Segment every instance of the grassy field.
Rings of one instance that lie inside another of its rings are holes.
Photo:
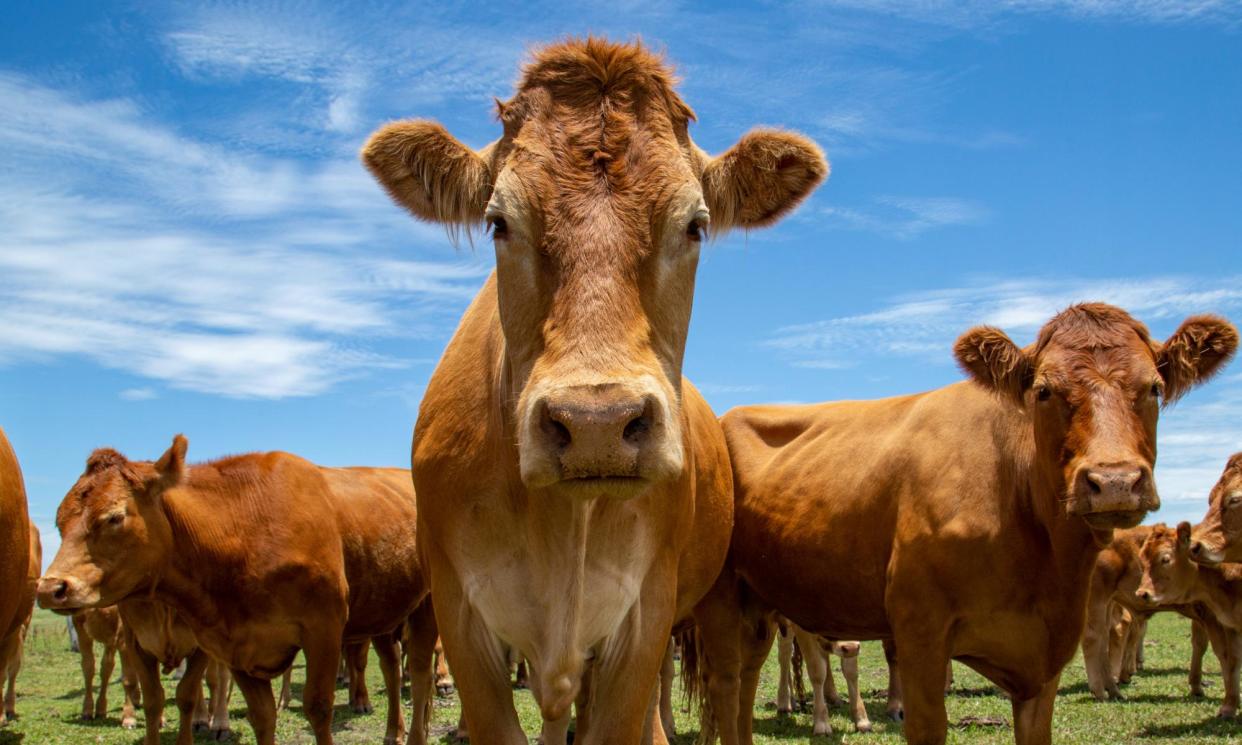
[[[1152,620],[1146,646],[1147,667],[1125,691],[1128,700],[1118,703],[1094,703],[1087,690],[1081,659],[1075,659],[1066,670],[1057,704],[1054,728],[1056,742],[1094,745],[1141,742],[1242,743],[1242,724],[1215,719],[1222,688],[1216,661],[1208,654],[1208,699],[1192,699],[1187,696],[1186,669],[1189,652],[1189,628],[1185,620],[1166,614]],[[99,722],[79,722],[82,686],[77,655],[69,651],[62,619],[40,611],[27,644],[26,663],[19,681],[18,719],[0,732],[0,745],[42,745],[52,743],[131,745],[141,742],[141,730],[125,731],[119,725],[120,685],[112,686],[109,719]],[[833,709],[834,736],[810,738],[810,715],[777,716],[774,706],[776,679],[775,654],[769,661],[755,716],[757,743],[825,742],[872,743],[901,743],[900,726],[884,717],[885,668],[878,642],[864,645],[862,668],[864,696],[876,731],[868,735],[854,734],[845,709]],[[948,699],[951,743],[1012,743],[1009,725],[972,726],[960,724],[973,718],[1010,718],[1010,705],[983,678],[958,665],[954,689]],[[338,693],[335,726],[338,744],[382,743],[384,727],[384,700],[378,667],[373,658],[367,672],[375,713],[356,717],[343,705],[344,691]],[[293,708],[279,715],[278,742],[298,744],[313,742],[297,702],[302,671],[300,660],[294,672],[295,696]],[[433,741],[449,743],[459,711],[455,698],[437,699],[433,728]],[[234,694],[232,710],[235,743],[254,743],[240,695]],[[678,698],[678,745],[692,744],[698,726],[695,717],[686,712]],[[538,716],[528,691],[516,691],[522,719],[532,736],[538,729]],[[172,684],[165,685],[170,697],[163,742],[171,744],[177,713],[171,700]],[[837,672],[838,685],[844,695],[844,686]],[[204,734],[196,742],[211,742]]]

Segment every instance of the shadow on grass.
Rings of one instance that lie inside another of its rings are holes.
[[[7,730],[0,730],[0,745],[17,745],[22,742],[25,736],[25,732],[17,732],[5,729]]]
[[[1179,740],[1191,736],[1203,737],[1207,736],[1228,737],[1236,736],[1240,728],[1238,721],[1222,719],[1215,716],[1210,716],[1199,722],[1162,725],[1149,725],[1138,731],[1138,737],[1143,738]]]

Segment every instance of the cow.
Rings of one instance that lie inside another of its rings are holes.
[[[26,581],[19,587],[25,614],[19,630],[8,638],[0,650],[0,670],[3,674],[2,682],[4,689],[4,708],[0,715],[0,724],[6,719],[16,719],[16,679],[22,667],[24,644],[33,616],[35,587],[42,564],[42,549],[39,531],[33,522],[29,522],[29,552]]]
[[[855,641],[833,641],[811,634],[791,623],[778,623],[779,638],[778,643],[779,677],[777,703],[777,712],[792,713],[796,697],[802,703],[801,665],[805,663],[812,685],[812,697],[813,735],[831,735],[832,730],[828,720],[828,705],[839,706],[842,702],[835,688],[830,663],[831,656],[840,658],[841,671],[846,681],[851,717],[857,732],[870,732],[872,728],[860,692],[858,681],[858,659],[862,644]]]
[[[704,685],[725,745],[751,742],[751,716],[758,674],[772,639],[755,623],[773,609],[810,632],[831,638],[895,640],[901,685],[908,742],[943,743],[946,737],[945,670],[950,658],[974,668],[1010,695],[1015,737],[1019,745],[1049,744],[1057,681],[1081,639],[1090,574],[1100,550],[1119,528],[1132,527],[1160,504],[1153,479],[1156,422],[1162,405],[1175,401],[1219,370],[1237,349],[1238,331],[1224,319],[1207,315],[1188,318],[1163,345],[1151,339],[1145,326],[1117,307],[1088,302],[1064,309],[1042,327],[1034,344],[1021,349],[996,327],[967,330],[954,344],[955,357],[970,379],[932,391],[880,400],[793,406],[748,406],[731,410],[722,419],[735,475],[735,526],[729,561],[698,616],[703,652]]]
[[[1242,452],[1237,452],[1229,458],[1221,475],[1209,494],[1209,508],[1203,520],[1193,528],[1190,551],[1193,559],[1201,564],[1214,565],[1223,562],[1242,562]]]
[[[1210,567],[1197,564],[1190,556],[1192,525],[1183,521],[1175,529],[1163,524],[1154,527],[1141,548],[1142,578],[1137,595],[1152,604],[1176,604],[1203,603],[1225,629],[1225,641],[1218,653],[1226,693],[1217,716],[1231,719],[1237,717],[1239,702],[1239,664],[1242,653],[1242,564],[1222,564]]]
[[[300,648],[307,659],[303,707],[318,745],[330,745],[333,696],[342,644],[371,638],[380,658],[390,705],[385,743],[396,743],[403,735],[398,648],[392,633],[405,621],[432,626],[426,652],[410,655],[415,724],[410,729],[411,744],[425,741],[425,697],[429,695],[435,620],[421,610],[427,593],[415,540],[416,511],[409,472],[401,469],[325,468],[284,452],[254,453],[191,465],[186,464],[187,439],[179,434],[158,461],[131,461],[113,449],[100,449],[89,457],[85,471],[61,503],[56,517],[63,544],[39,585],[39,604],[62,613],[142,597],[169,606],[193,633],[201,653],[190,658],[185,677],[193,678],[212,656],[225,663],[247,703],[247,714],[259,745],[274,745],[275,704],[270,681],[287,670]]]
[[[124,637],[118,609],[114,607],[102,607],[81,611],[72,615],[71,619],[79,640],[79,650],[84,683],[84,692],[81,718],[86,721],[105,718],[108,710],[107,695],[118,651],[121,655],[122,684],[124,696],[121,723],[124,728],[133,728],[137,724],[134,707],[140,696],[137,685],[122,647]],[[103,653],[98,662],[99,681],[98,698],[94,693],[94,682],[96,670],[95,642],[103,646]]]
[[[29,585],[32,561],[31,530],[26,495],[20,467],[15,454],[4,432],[0,428],[0,589],[0,661],[7,671],[7,661],[20,653],[23,637],[23,629],[32,607]],[[0,712],[0,726],[6,722],[10,714],[7,705]],[[34,568],[36,576],[40,569]]]
[[[542,718],[561,728],[591,666],[591,718],[608,725],[577,734],[581,743],[634,743],[653,722],[657,681],[673,624],[687,620],[719,572],[728,548],[732,503],[727,454],[717,420],[700,394],[681,374],[700,245],[707,234],[769,225],[791,210],[827,176],[827,162],[815,143],[789,131],[753,130],[720,156],[710,157],[694,144],[687,130],[694,113],[675,92],[670,67],[642,46],[591,38],[552,44],[533,53],[513,97],[495,107],[503,129],[499,139],[476,152],[431,121],[392,122],[372,134],[361,159],[396,202],[417,217],[459,231],[488,225],[497,265],[469,307],[426,388],[413,435],[412,461],[419,504],[419,533],[442,637],[472,737],[492,745],[526,743],[513,703],[504,649],[515,646],[527,659]]]
[[[1092,572],[1086,610],[1086,621],[1081,646],[1090,690],[1095,700],[1122,699],[1118,683],[1127,682],[1138,663],[1139,645],[1149,617],[1158,610],[1174,611],[1192,620],[1192,650],[1189,683],[1192,696],[1203,696],[1201,659],[1209,639],[1213,648],[1219,650],[1224,642],[1223,629],[1208,610],[1200,604],[1154,605],[1141,599],[1137,593],[1142,576],[1140,553],[1143,543],[1152,533],[1152,526],[1139,526],[1134,528],[1114,531],[1113,541],[1098,554]]]

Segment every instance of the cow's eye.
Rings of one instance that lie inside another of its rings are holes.
[[[1036,390],[1036,396],[1038,401],[1048,401],[1052,395],[1051,389],[1045,385],[1039,385]]]
[[[492,232],[493,239],[502,239],[507,237],[508,233],[507,223],[504,217],[500,216],[494,216],[489,219]]]
[[[1163,393],[1163,389],[1160,383],[1153,383],[1151,386],[1150,393],[1151,397],[1155,399],[1160,399]]]
[[[696,242],[702,241],[704,226],[700,218],[696,217],[691,220],[687,227],[686,233],[689,240]]]
[[[107,520],[107,524],[113,527],[121,525],[125,519],[125,515],[122,513],[117,513],[110,516]]]
[[[1227,506],[1231,507],[1235,507],[1242,503],[1242,494],[1232,494],[1227,498],[1226,502]]]

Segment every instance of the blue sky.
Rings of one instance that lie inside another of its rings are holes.
[[[435,117],[467,143],[480,147],[498,134],[490,100],[510,96],[520,60],[539,42],[586,32],[641,38],[667,52],[699,117],[691,135],[716,153],[757,123],[797,128],[824,144],[833,176],[795,215],[773,229],[729,236],[710,245],[702,260],[685,370],[719,411],[741,403],[875,397],[932,388],[960,379],[949,352],[955,335],[976,323],[997,323],[1023,344],[1051,314],[1071,302],[1098,298],[1128,307],[1163,338],[1189,313],[1211,311],[1242,319],[1242,4],[1207,0],[831,1],[743,5],[614,1],[579,3],[573,13],[534,1],[516,9],[395,3],[168,4],[24,3],[8,8],[0,40],[0,418],[23,463],[34,516],[54,552],[53,511],[93,448],[111,444],[135,458],[159,456],[176,431],[188,434],[193,460],[249,450],[286,449],[326,464],[408,464],[409,438],[422,389],[461,311],[493,263],[489,244],[453,248],[439,228],[417,224],[391,204],[356,161],[360,144],[379,123],[399,117]],[[1157,471],[1166,521],[1197,517],[1227,455],[1242,448],[1242,363],[1164,414]]]

